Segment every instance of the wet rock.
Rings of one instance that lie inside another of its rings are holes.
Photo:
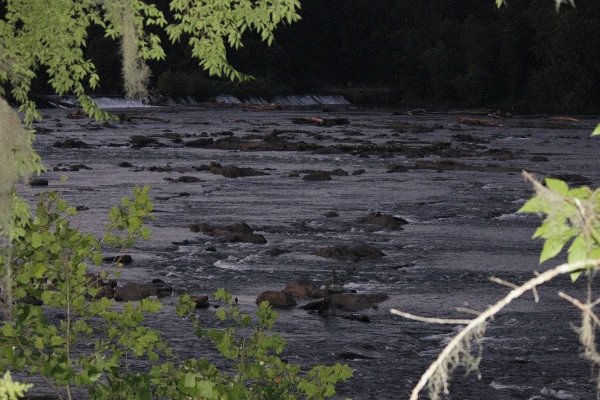
[[[340,168],[338,168],[328,172],[333,176],[348,176],[349,174],[344,170]]]
[[[316,311],[322,308],[324,303],[324,301],[323,299],[319,299],[308,303],[300,307],[301,309],[309,311]]]
[[[173,171],[173,169],[169,162],[166,166],[152,166],[147,169],[151,172],[169,172]]]
[[[214,140],[211,138],[200,138],[198,139],[192,140],[185,143],[184,146],[187,147],[202,148],[213,144]]]
[[[290,308],[296,306],[296,302],[292,294],[288,292],[282,291],[266,291],[260,294],[259,294],[256,300],[256,304],[259,304],[264,301],[268,301],[273,307],[278,308]]]
[[[103,260],[105,262],[112,263],[131,264],[133,260],[131,255],[125,254],[124,255],[112,256],[104,257]]]
[[[120,162],[118,165],[118,167],[125,168],[135,167],[134,166],[132,163],[128,162]]]
[[[204,251],[209,252],[216,252],[217,250],[214,246],[210,246],[204,249],[206,250]]]
[[[270,175],[267,173],[250,168],[238,167],[234,165],[230,165],[222,166],[220,163],[213,162],[209,165],[203,165],[199,167],[196,167],[196,170],[201,171],[208,171],[214,174],[221,175],[228,178],[232,178],[254,176],[259,176]]]
[[[429,126],[401,121],[402,122],[395,123],[392,127],[392,129],[399,133],[425,133],[432,132],[438,129],[443,129],[443,126],[438,124]]]
[[[339,294],[334,294],[330,296],[333,307],[347,311],[353,312],[376,306],[377,304],[386,300],[388,297],[385,293],[367,294],[345,293],[341,293]]]
[[[194,302],[195,304],[195,308],[197,309],[201,309],[208,308],[210,304],[209,303],[209,297],[204,295],[200,296],[190,296],[190,301]]]
[[[496,121],[491,120],[487,119],[479,119],[469,118],[458,116],[457,117],[457,122],[464,125],[476,126],[485,127],[502,127],[506,126]]]
[[[315,125],[322,126],[326,126],[345,125],[350,123],[347,118],[334,118],[328,119],[316,117],[302,117],[298,118],[291,119],[294,124]]]
[[[88,287],[94,288],[98,290],[95,296],[92,297],[95,299],[99,299],[105,297],[110,299],[114,297],[115,288],[117,285],[117,281],[113,279],[106,280],[99,275],[88,274]]]
[[[182,138],[180,134],[171,132],[167,132],[163,134],[163,137],[170,140],[171,142],[176,143],[180,143],[182,142]]]
[[[152,296],[157,295],[158,290],[156,286],[152,284],[128,283],[121,287],[116,287],[114,291],[114,299],[118,301],[133,301],[140,300],[144,298]]]
[[[391,164],[387,166],[387,173],[402,173],[407,172],[410,170],[406,167],[401,165],[395,164]]]
[[[357,169],[359,170],[354,170],[352,173],[353,176],[363,175],[366,171],[365,169]]]
[[[306,181],[331,181],[332,179],[331,175],[329,172],[325,171],[317,171],[306,174],[302,179]]]
[[[562,180],[570,184],[575,185],[583,185],[590,186],[593,182],[588,178],[582,175],[578,174],[569,174],[563,173],[565,174],[559,174],[550,176],[553,178]]]
[[[288,177],[296,178],[301,176],[300,175],[298,172],[297,172],[293,172],[289,174],[288,173]]]
[[[70,149],[76,148],[81,149],[90,147],[88,144],[80,140],[76,139],[69,138],[62,141],[56,141],[53,145],[53,147],[58,148],[72,148]]]
[[[378,259],[386,255],[378,249],[367,245],[347,246],[343,245],[321,248],[313,254],[326,258],[331,258],[343,261],[351,261],[356,262],[365,259]]]
[[[339,214],[337,212],[330,210],[332,211],[328,211],[323,214],[326,218],[330,218],[339,217]]]
[[[186,183],[191,183],[202,182],[203,180],[197,177],[191,176],[187,176],[186,175],[178,177],[177,181],[179,182]]]
[[[319,288],[311,282],[306,280],[295,280],[290,282],[285,286],[284,291],[292,294],[296,298],[321,298],[325,296],[326,292],[325,290]]]
[[[352,313],[350,314],[344,314],[336,315],[339,317],[343,319],[351,320],[361,322],[367,323],[370,322],[370,318],[368,315],[364,314],[356,314]]]
[[[53,171],[64,171],[75,172],[83,169],[86,170],[92,170],[92,168],[87,166],[84,164],[79,164],[67,165],[57,164],[59,165],[53,167]]]
[[[33,187],[37,187],[48,186],[49,183],[47,179],[39,178],[33,178],[29,180],[29,185]]]
[[[272,257],[276,257],[283,254],[289,253],[289,250],[286,250],[278,248],[272,248],[266,252],[266,254]]]
[[[488,143],[488,141],[484,139],[478,138],[472,135],[463,133],[459,133],[452,136],[455,140],[462,142],[468,143],[479,144]]]
[[[394,230],[401,230],[403,226],[408,223],[405,219],[386,214],[379,212],[373,212],[368,215],[364,217],[358,219],[358,222],[362,224],[378,225],[385,229]]]
[[[548,158],[543,156],[537,155],[530,158],[529,161],[536,162],[548,162],[549,160]]]
[[[512,150],[504,148],[499,148],[495,149],[490,149],[488,150],[483,154],[491,156],[493,159],[502,161],[515,158],[515,155]]]
[[[338,357],[348,360],[365,359],[372,359],[373,357],[364,354],[360,354],[355,352],[349,351],[344,351],[346,352],[342,352],[338,353]]]
[[[215,226],[204,223],[194,224],[189,227],[192,232],[201,232],[210,236],[219,237],[229,242],[243,242],[257,244],[265,244],[267,242],[263,235],[255,234],[250,226],[243,222],[225,226]]]
[[[133,135],[130,139],[129,144],[131,148],[138,149],[151,146],[156,147],[165,146],[156,139],[151,137],[140,135]]]

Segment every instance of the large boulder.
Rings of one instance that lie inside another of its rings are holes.
[[[104,297],[109,298],[109,299],[114,297],[115,288],[117,284],[116,280],[113,279],[105,280],[101,275],[87,274],[88,280],[88,287],[97,289],[97,292],[93,298],[98,299]]]
[[[324,297],[327,292],[323,289],[319,288],[310,281],[302,280],[295,280],[288,283],[285,288],[284,291],[292,294],[295,298],[311,298],[311,299]]]
[[[136,301],[150,296],[165,297],[171,295],[173,291],[172,286],[159,279],[154,279],[151,284],[129,283],[126,284],[122,287],[116,287],[114,290],[114,299],[118,301]]]
[[[403,226],[409,222],[401,218],[379,212],[373,212],[368,215],[364,217],[358,219],[358,222],[362,224],[376,225],[381,227],[385,229],[394,230],[401,230]]]
[[[209,297],[205,295],[200,295],[202,296],[190,296],[190,301],[194,302],[195,304],[195,308],[197,309],[208,308],[209,306]]]
[[[265,291],[257,296],[256,304],[260,304],[264,301],[268,301],[273,307],[278,308],[290,308],[296,306],[296,302],[293,296],[290,292],[282,291]]]
[[[371,246],[365,245],[349,246],[341,245],[323,248],[316,251],[315,255],[326,258],[331,258],[343,261],[351,261],[356,262],[365,259],[378,259],[386,255],[378,249]]]
[[[157,287],[152,284],[126,283],[124,286],[115,288],[114,292],[114,296],[115,300],[120,301],[133,301],[140,300],[144,298],[152,296],[157,295]]]

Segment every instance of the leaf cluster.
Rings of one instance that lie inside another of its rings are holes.
[[[532,179],[537,194],[529,200],[520,208],[519,212],[537,213],[545,215],[545,219],[534,233],[533,238],[540,238],[545,240],[540,257],[540,263],[557,256],[568,244],[568,262],[572,262],[600,259],[600,188],[593,191],[587,187],[571,188],[562,180],[551,178],[545,178],[545,186]],[[572,272],[571,277],[575,281],[583,271]]]
[[[277,315],[267,301],[261,303],[256,313],[256,322],[252,323],[252,317],[248,314],[241,313],[230,293],[220,288],[215,294],[215,299],[223,301],[226,305],[217,311],[216,316],[227,327],[220,329],[204,329],[191,311],[194,305],[189,302],[189,296],[182,296],[177,312],[193,319],[197,336],[209,338],[223,357],[231,361],[231,369],[235,372],[229,373],[218,369],[204,360],[188,363],[184,369],[176,372],[177,388],[193,398],[220,399],[324,399],[335,395],[335,385],[352,377],[352,371],[347,365],[337,364],[330,366],[318,365],[305,372],[301,367],[284,361],[279,356],[284,351],[285,341],[281,336],[272,332]]]

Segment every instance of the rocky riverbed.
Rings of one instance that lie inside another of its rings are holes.
[[[138,243],[118,282],[119,289],[132,282],[173,288],[161,298],[166,310],[148,320],[189,356],[211,356],[210,345],[195,341],[189,325],[173,317],[177,294],[209,295],[222,286],[231,291],[244,311],[254,311],[259,293],[282,291],[291,281],[300,280],[315,284],[317,293],[326,283],[372,300],[354,309],[339,304],[334,313],[311,312],[302,307],[319,296],[296,296],[282,308],[276,328],[288,342],[284,358],[303,365],[346,362],[354,369],[354,379],[339,386],[339,395],[356,399],[404,399],[445,343],[460,329],[456,326],[440,326],[402,319],[389,313],[390,307],[425,316],[466,317],[455,306],[481,310],[507,293],[508,289],[488,280],[492,275],[517,284],[554,264],[537,265],[541,243],[529,240],[540,218],[514,213],[533,193],[519,172],[524,169],[540,177],[557,176],[574,185],[600,186],[599,139],[589,139],[595,119],[570,120],[562,118],[489,116],[466,112],[440,113],[344,108],[243,109],[239,107],[166,107],[118,110],[122,122],[97,123],[65,110],[44,110],[45,119],[37,125],[36,146],[49,170],[20,192],[33,201],[41,190],[57,190],[80,209],[79,225],[99,234],[109,209],[137,185],[150,184],[155,206],[152,241]],[[579,345],[571,324],[576,324],[580,313],[556,295],[559,289],[581,298],[584,284],[562,277],[541,288],[538,305],[530,295],[516,301],[490,323],[486,333],[480,381],[474,373],[465,378],[460,369],[452,381],[450,399],[594,399],[595,395],[588,364],[578,355]],[[210,325],[214,307],[197,311]],[[358,313],[360,318],[339,318]]]

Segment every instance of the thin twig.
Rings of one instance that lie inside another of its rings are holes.
[[[524,283],[516,289],[514,289],[506,296],[483,312],[477,317],[469,322],[470,323],[450,341],[442,351],[437,358],[429,367],[421,377],[411,394],[410,400],[417,400],[420,392],[435,373],[446,361],[449,356],[452,352],[468,334],[488,319],[496,314],[505,307],[513,300],[537,286],[551,280],[559,275],[568,273],[588,267],[600,265],[600,259],[562,264],[552,269],[546,271]],[[399,315],[406,314],[395,310],[391,310],[392,313]]]
[[[475,315],[477,316],[481,314],[481,312],[474,309],[469,308],[465,307],[455,307],[455,309],[456,311],[465,313]]]
[[[513,289],[517,289],[518,285],[512,283],[497,277],[490,277],[489,280],[498,284],[509,287]],[[536,288],[532,288],[532,292],[534,296],[534,300],[537,304],[539,301],[539,296],[537,292]],[[536,276],[540,275],[536,272]]]
[[[585,304],[581,303],[578,299],[572,297],[565,293],[561,291],[558,294],[560,297],[565,299],[570,302],[578,308],[584,312],[589,314],[591,318],[595,321],[596,324],[600,325],[600,320],[596,314],[591,311],[592,306],[593,302],[592,304]]]

